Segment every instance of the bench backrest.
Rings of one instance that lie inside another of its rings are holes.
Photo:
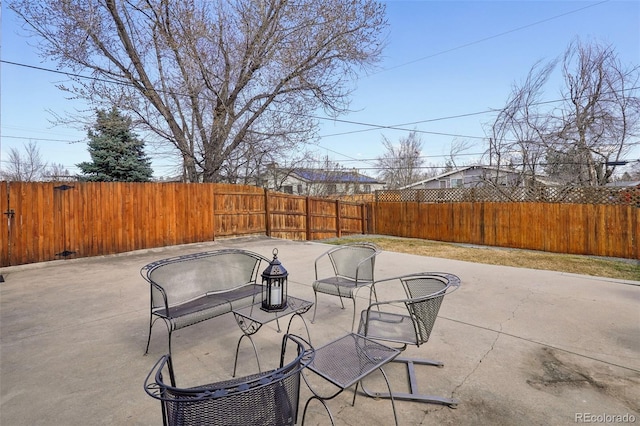
[[[245,250],[233,249],[223,249],[212,251],[192,254],[160,260],[144,266],[141,271],[142,276],[152,284],[151,295],[152,301],[152,307],[165,307],[164,295],[166,295],[168,305],[172,306],[204,295],[225,292],[250,284],[256,283],[263,269],[267,267],[270,260],[259,254]]]

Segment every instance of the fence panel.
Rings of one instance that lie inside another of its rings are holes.
[[[211,211],[215,220],[215,236],[227,236],[259,234],[265,234],[266,219],[265,218],[266,210],[265,193],[264,189],[249,186],[225,184],[197,184],[200,185],[208,185],[215,190],[215,206]],[[204,205],[199,208],[206,208]]]
[[[306,219],[307,201],[305,197],[301,196],[296,196],[280,193],[268,192],[269,212],[269,222],[270,236],[277,238],[296,240],[305,240],[307,235],[307,226]]]
[[[357,234],[362,234],[365,228],[362,205],[357,203],[345,202],[339,202],[340,214],[340,231],[342,236]]]
[[[640,258],[639,236],[640,209],[629,205],[537,203],[452,203],[446,204],[407,202],[379,202],[374,204],[374,233],[388,235],[444,241],[547,251],[551,252],[616,257],[636,259]]]
[[[339,227],[339,210],[337,210],[337,204],[335,200],[308,197],[309,205],[308,209],[309,221],[308,240],[316,240],[337,237],[341,235],[341,231]]]

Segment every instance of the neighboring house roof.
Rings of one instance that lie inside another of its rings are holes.
[[[385,184],[381,182],[373,178],[366,176],[354,171],[328,171],[316,169],[296,169],[291,172],[291,174],[303,180],[313,183],[348,183],[371,184]]]
[[[452,175],[460,174],[468,170],[479,169],[498,171],[502,173],[506,173],[519,174],[519,172],[513,171],[507,169],[490,166],[481,166],[476,165],[472,166],[468,166],[460,168],[447,172],[441,174],[427,179],[410,184],[398,189],[406,189],[414,187],[423,185],[425,183],[433,181],[437,181]]]
[[[610,187],[640,187],[640,181],[614,181],[616,182],[611,182],[606,184],[605,186]]]

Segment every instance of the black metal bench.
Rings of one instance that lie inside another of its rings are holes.
[[[160,358],[145,380],[145,390],[150,396],[160,401],[162,406],[163,424],[168,426],[179,425],[243,426],[248,425],[283,426],[293,425],[297,424],[301,371],[313,358],[314,352],[309,343],[297,336],[285,335],[282,342],[280,366],[273,370],[236,379],[185,388],[176,387],[175,375],[170,355],[166,355]],[[287,344],[291,340],[297,348],[297,353],[293,360],[285,363]]]
[[[145,354],[148,353],[153,325],[159,318],[164,321],[168,331],[169,354],[171,354],[171,337],[173,331],[228,313],[235,309],[250,305],[260,297],[262,284],[257,281],[260,276],[262,262],[265,268],[270,262],[268,258],[254,252],[237,249],[222,249],[180,256],[159,260],[146,265],[140,271],[143,278],[150,283],[151,299],[149,334]]]

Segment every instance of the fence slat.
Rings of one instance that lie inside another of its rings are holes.
[[[538,203],[428,203],[406,202],[377,202],[373,204],[375,220],[373,233],[377,234],[494,246],[539,250],[550,252],[617,257],[639,259],[638,236],[640,209],[629,205]]]

